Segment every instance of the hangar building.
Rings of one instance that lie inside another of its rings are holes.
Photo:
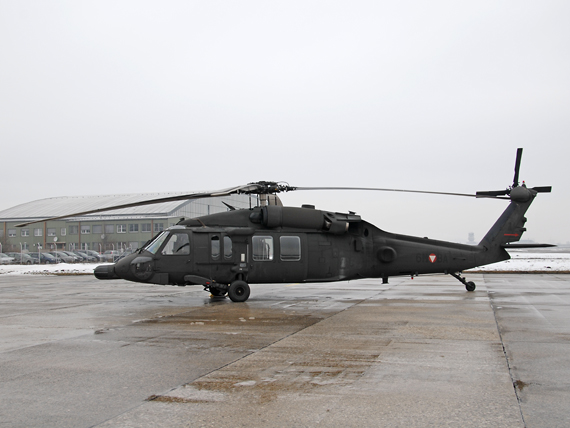
[[[135,249],[139,247],[159,232],[175,224],[182,218],[191,218],[229,210],[224,202],[236,208],[249,208],[258,204],[257,196],[235,195],[154,204],[116,210],[58,220],[49,220],[19,228],[15,225],[27,222],[105,207],[133,203],[145,200],[162,198],[186,194],[194,192],[178,192],[174,193],[132,194],[115,195],[56,197],[33,201],[0,211],[0,236],[1,252],[37,251],[38,246],[46,250],[68,250],[87,249],[97,251]]]

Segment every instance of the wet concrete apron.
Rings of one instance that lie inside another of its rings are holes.
[[[455,279],[444,276],[391,279],[389,286],[375,280],[327,284],[253,285],[250,301],[237,305],[226,299],[211,299],[197,287],[178,288],[98,281],[90,277],[52,277],[0,276],[0,426],[170,426],[526,426],[549,426],[543,414],[535,423],[533,405],[549,386],[538,370],[531,375],[523,370],[538,357],[529,352],[525,337],[509,336],[517,331],[517,317],[505,318],[507,302],[520,296],[520,280],[534,291],[533,275],[470,275],[479,285],[475,293],[467,293]],[[564,421],[555,401],[548,410],[552,421]],[[570,371],[567,359],[555,375]],[[552,346],[568,336],[552,336]],[[540,296],[549,294],[543,285]]]

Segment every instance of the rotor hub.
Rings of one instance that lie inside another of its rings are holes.
[[[530,189],[529,189],[524,186],[518,186],[513,188],[512,188],[510,192],[510,197],[511,201],[518,202],[522,203],[527,202],[532,198],[532,194]]]
[[[292,191],[298,189],[295,187],[293,187],[286,183],[282,183],[269,181],[260,181],[256,182],[248,183],[248,185],[238,191],[238,193],[249,194],[274,194],[284,192]]]

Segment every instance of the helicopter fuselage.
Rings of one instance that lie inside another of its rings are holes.
[[[328,212],[306,207],[263,206],[248,210],[235,210],[183,221],[158,235],[140,250],[109,267],[101,267],[96,274],[101,279],[123,278],[131,281],[175,285],[201,284],[210,289],[225,289],[236,280],[251,283],[322,282],[343,281],[364,278],[387,278],[391,276],[433,273],[452,273],[491,262],[508,259],[509,255],[503,248],[492,251],[482,246],[466,245],[386,232],[363,220],[358,215]]]

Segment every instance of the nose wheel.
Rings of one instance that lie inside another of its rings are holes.
[[[475,291],[476,287],[475,283],[471,281],[467,281],[466,278],[465,278],[461,276],[457,273],[450,273],[451,277],[452,276],[458,280],[465,285],[466,290],[469,292]]]

